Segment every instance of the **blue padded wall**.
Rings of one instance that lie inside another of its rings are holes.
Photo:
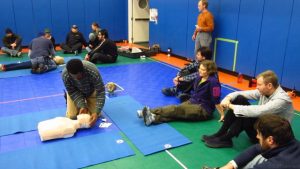
[[[75,24],[76,25],[78,26],[78,30],[85,35],[86,29],[88,29],[89,28],[85,28],[85,13],[84,0],[68,0],[68,10],[69,22],[70,26]]]
[[[155,0],[150,0],[149,3],[150,8],[156,8],[158,11],[158,23],[150,22],[149,25],[149,42],[150,46],[154,44],[159,44],[162,50],[166,51],[167,47],[166,42],[167,37],[166,36],[166,31],[169,29],[164,25],[166,25],[167,16],[166,15],[167,11],[166,7],[168,3],[167,1]],[[174,29],[173,27],[172,30]],[[170,29],[172,28],[168,28]]]
[[[108,29],[112,40],[120,40],[127,39],[128,35],[128,13],[127,15],[128,8],[127,1],[121,0],[2,0],[0,10],[1,10],[0,23],[0,32],[1,37],[5,36],[3,30],[7,27],[11,28],[18,34],[23,37],[23,45],[27,46],[32,39],[36,36],[38,32],[42,31],[46,28],[50,28],[54,37],[55,37],[57,43],[64,42],[66,35],[70,30],[71,25],[74,24],[78,25],[80,30],[87,39],[91,29],[90,24],[95,21],[99,23],[102,28]]]
[[[238,23],[238,18],[240,1],[225,0],[221,0],[223,1],[220,1],[220,6],[219,13],[215,19],[216,26],[215,33],[217,38],[222,38],[236,40],[237,31]],[[216,61],[216,62],[218,66],[229,70],[233,70],[234,56],[234,43],[226,42],[217,42]]]
[[[233,63],[234,57],[235,45],[234,43],[230,43],[222,41],[218,41],[217,44],[216,53],[216,57],[215,61],[218,66],[228,70],[232,70],[234,69],[234,65]]]
[[[51,1],[47,0],[31,0],[32,4],[33,12],[34,25],[35,29],[34,28],[36,35],[39,31],[40,32],[44,31],[45,28],[50,28],[52,31],[52,20],[51,15],[52,17],[51,10]]]
[[[55,38],[57,43],[65,42],[66,36],[66,35],[70,30],[70,26],[68,16],[68,2],[65,0],[51,0],[51,4],[52,22],[52,33]]]
[[[14,16],[13,8],[13,4],[11,0],[2,0],[1,2],[0,9],[1,13],[0,18],[0,35],[1,39],[0,46],[4,45],[3,44],[2,41],[2,38],[5,34],[4,30],[7,28],[11,28],[13,31],[17,33],[18,31],[16,30]]]
[[[22,44],[27,46],[36,35],[36,31],[34,26],[33,13],[31,0],[13,0],[13,4],[15,17],[15,21],[17,29],[17,33],[21,36],[22,36],[23,40]]]
[[[274,71],[278,76],[280,80],[282,72],[283,67],[285,50],[287,42],[287,40],[290,24],[290,20],[292,12],[292,8],[293,0],[288,0],[284,1],[284,8],[281,0],[265,0],[263,19],[261,31],[260,42],[259,48],[257,65],[256,74],[264,71],[270,69]]]
[[[198,8],[198,1],[190,0],[188,2],[188,13],[187,20],[188,20],[187,24],[186,41],[186,57],[192,59],[196,58],[195,57],[194,52],[195,43],[192,39],[192,35],[193,35],[195,28],[196,23],[197,25],[197,18],[199,13]]]
[[[300,89],[300,80],[299,76],[300,72],[300,66],[299,68],[300,63],[300,59],[299,55],[300,51],[300,22],[300,1],[296,0],[294,1],[293,10],[291,24],[290,30],[288,38],[288,42],[286,50],[285,59],[282,77],[282,85],[289,88],[293,89],[294,87],[298,92]]]
[[[167,5],[166,4],[167,10],[165,14],[168,19],[166,19],[165,24],[167,30],[165,35],[166,37],[167,44],[167,48],[172,48],[172,52],[182,56],[186,56],[186,48],[187,28],[187,23],[188,5],[188,1],[177,0],[173,0],[172,3],[175,6],[171,7]],[[170,28],[176,28],[171,30],[170,29]],[[173,38],[168,38],[171,37]]]
[[[236,67],[236,71],[246,75],[255,76],[255,71],[258,49],[259,43],[260,33],[262,18],[264,1],[258,0],[246,1],[248,0],[242,0],[240,7],[239,20],[237,34],[237,38],[239,42],[238,46],[238,50]]]
[[[97,22],[101,28],[103,26],[99,23],[100,19],[100,15],[99,4],[100,4],[99,0],[86,0],[84,1],[85,19],[85,32],[83,32],[85,36],[87,41],[88,41],[88,35],[92,30],[91,31],[91,26],[92,22]]]

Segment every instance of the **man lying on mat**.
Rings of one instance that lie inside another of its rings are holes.
[[[21,62],[6,64],[0,64],[0,71],[8,71],[24,69],[28,69],[32,68],[32,64],[31,61],[23,61],[25,62]],[[56,65],[59,65],[64,64],[64,58],[60,56],[55,56],[55,57],[51,59],[54,61]]]
[[[257,85],[256,90],[241,91],[237,91],[229,94],[221,101],[221,106],[228,109],[224,118],[224,122],[218,132],[212,135],[208,136],[206,135],[202,136],[202,139],[208,147],[216,148],[229,147],[233,147],[232,138],[239,135],[242,131],[246,132],[252,142],[257,142],[256,136],[257,134],[253,127],[254,124],[259,116],[270,113],[276,114],[286,118],[286,119],[291,120],[293,113],[293,109],[292,102],[290,98],[284,90],[279,86],[277,75],[272,71],[269,70],[262,73],[257,76]],[[249,99],[253,99],[258,101],[258,105],[251,105],[248,101]]]
[[[97,68],[93,63],[86,61],[82,61],[78,59],[71,59],[67,64],[65,68],[62,73],[62,78],[67,91],[67,110],[66,115],[68,118],[75,119],[78,114],[91,114],[90,126],[94,125],[100,115],[105,102],[105,88],[100,74]]]
[[[219,109],[220,98],[220,94],[221,86],[217,74],[217,65],[212,61],[206,60],[201,62],[199,69],[199,76],[195,79],[194,84],[193,91],[190,99],[184,102],[179,105],[172,105],[151,109],[148,107],[144,107],[142,111],[138,111],[138,117],[143,118],[145,125],[150,126],[148,125],[154,124],[172,121],[178,120],[193,121],[202,121],[212,119],[214,111],[216,107]],[[219,112],[221,116],[221,120],[223,117],[223,112]]]

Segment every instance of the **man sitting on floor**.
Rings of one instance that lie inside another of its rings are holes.
[[[221,101],[221,106],[228,110],[225,116],[222,126],[217,133],[209,136],[205,135],[202,136],[202,139],[208,147],[216,148],[229,147],[233,147],[232,138],[238,136],[244,129],[247,134],[252,142],[257,142],[256,136],[257,134],[253,127],[254,123],[256,122],[257,118],[265,114],[273,113],[281,116],[291,121],[293,114],[293,107],[292,102],[290,98],[284,90],[280,87],[278,83],[278,79],[276,75],[273,71],[268,70],[262,73],[257,76],[257,90],[237,91],[229,94]],[[248,99],[258,100],[258,105],[250,105]]]
[[[176,76],[173,80],[173,82],[175,86],[168,88],[166,88],[162,89],[162,93],[167,96],[177,96],[180,100],[182,102],[188,100],[190,96],[190,92],[193,87],[193,82],[198,75],[198,71],[200,63],[204,60],[211,60],[212,54],[211,50],[207,47],[201,47],[201,48],[197,50],[197,53],[195,57],[195,60],[183,68],[178,72]]]
[[[4,46],[0,49],[5,53],[13,57],[20,57],[22,53],[21,52],[21,46],[22,38],[16,34],[14,34],[12,30],[9,28],[8,27],[5,31],[6,35],[4,36],[2,41],[3,41]]]
[[[111,40],[109,38],[107,30],[103,29],[99,32],[98,36],[100,43],[99,45],[85,56],[85,60],[87,60],[95,64],[99,62],[102,63],[115,63],[117,60],[118,55],[117,51],[117,47],[115,43]]]
[[[61,47],[63,51],[65,54],[69,54],[71,53],[77,55],[77,54],[82,52],[82,45],[87,46],[86,40],[81,32],[79,32],[77,25],[73,25],[71,28],[71,30],[67,35],[65,43],[61,43]]]
[[[215,168],[203,167],[203,169],[240,169],[238,168],[248,169],[295,169],[300,167],[300,163],[299,159],[300,155],[300,141],[296,140],[290,124],[288,120],[277,115],[268,114],[260,117],[255,124],[255,128],[257,132],[257,139],[259,140],[259,144],[254,145],[250,147],[243,152],[238,155],[234,160],[232,160],[226,165],[220,168]]]

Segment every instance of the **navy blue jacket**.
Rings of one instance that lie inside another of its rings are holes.
[[[265,158],[268,160],[253,167],[253,169],[299,169],[300,167],[300,142],[296,140],[293,140],[283,146],[278,147],[264,152],[261,150],[261,146],[258,144],[252,146],[246,150],[234,159],[239,168],[243,167],[255,157],[260,154]]]
[[[200,84],[198,83],[201,81],[202,77],[197,77],[194,82],[194,86],[193,91],[191,96],[190,101],[192,104],[198,104],[205,109],[208,114],[212,115],[212,114],[215,109],[215,105],[220,103],[221,87],[218,77],[215,75],[210,75],[206,81]]]

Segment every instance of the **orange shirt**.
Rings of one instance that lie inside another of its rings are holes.
[[[212,14],[208,11],[204,11],[206,12],[202,12],[198,15],[197,24],[201,29],[201,32],[212,32],[214,29],[214,18]]]

